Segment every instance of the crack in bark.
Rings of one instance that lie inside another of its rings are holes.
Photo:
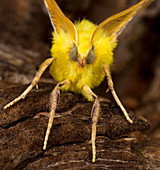
[[[26,166],[27,168],[27,165],[36,161],[44,157],[44,153],[40,153],[40,154],[32,158],[25,159],[25,160],[20,163],[14,168],[12,169],[17,170],[21,170],[25,168]]]

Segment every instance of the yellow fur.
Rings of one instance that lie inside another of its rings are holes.
[[[110,65],[113,61],[113,44],[110,44],[110,40],[103,31],[99,31],[98,35],[99,39],[99,41],[94,42],[94,49],[96,57],[94,62],[91,64],[86,64],[84,68],[80,67],[77,62],[73,61],[69,58],[69,52],[73,45],[74,44],[67,33],[62,30],[61,29],[60,34],[57,34],[53,33],[53,44],[51,50],[51,54],[55,59],[51,66],[50,67],[50,73],[57,82],[60,82],[64,80],[68,79],[72,81],[72,84],[63,87],[62,90],[70,90],[76,92],[81,93],[89,100],[93,100],[91,96],[86,95],[82,90],[83,86],[87,84],[90,88],[93,88],[97,86],[101,83],[105,76],[104,68],[103,65],[104,63],[108,65]],[[77,46],[78,48],[78,52],[81,56],[83,58],[84,56],[85,58],[88,53],[90,49],[90,42],[91,36],[96,27],[93,23],[85,19],[80,22],[75,23],[75,26],[77,30],[78,36],[78,42]],[[114,47],[116,46],[114,43]]]

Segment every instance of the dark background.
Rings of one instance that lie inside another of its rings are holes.
[[[127,109],[133,110],[138,114],[142,115],[150,120],[152,124],[150,132],[150,137],[160,137],[160,0],[155,0],[148,8],[137,16],[131,21],[124,32],[119,36],[119,44],[115,51],[114,59],[114,63],[111,68],[116,91]],[[30,83],[38,67],[44,60],[50,56],[49,51],[51,44],[52,33],[52,28],[46,9],[42,0],[7,0],[3,1],[0,1],[0,89],[6,88],[15,85]],[[56,0],[62,10],[72,21],[84,18],[91,20],[93,22],[98,24],[108,17],[129,7],[139,1],[137,0],[97,0],[83,0],[79,1],[71,0]],[[104,96],[104,93],[107,88],[106,82],[103,82],[100,87],[95,89],[96,93],[100,96]],[[53,80],[46,71],[41,81],[52,82]]]

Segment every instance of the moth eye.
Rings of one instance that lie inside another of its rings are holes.
[[[86,64],[91,64],[95,61],[95,57],[94,48],[92,45],[92,48],[90,50],[86,59]]]
[[[76,45],[74,45],[71,49],[69,53],[69,56],[72,61],[77,61],[78,55],[78,51]]]

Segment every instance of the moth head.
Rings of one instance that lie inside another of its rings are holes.
[[[92,64],[95,60],[95,56],[96,58],[94,50],[94,46],[92,46],[92,48],[88,51],[87,55],[83,56],[81,56],[81,55],[78,51],[78,47],[75,45],[73,45],[70,50],[69,52],[69,56],[70,58],[73,62],[77,62],[82,68],[85,67],[86,64]]]

